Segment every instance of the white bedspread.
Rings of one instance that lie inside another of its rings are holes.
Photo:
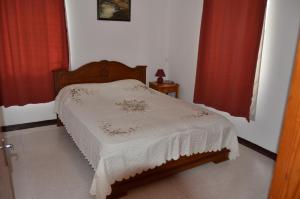
[[[111,187],[113,183],[166,163],[167,160],[177,159],[182,155],[191,155],[197,153],[216,151],[226,148],[230,150],[229,158],[234,160],[238,155],[238,145],[236,133],[232,124],[224,117],[196,106],[155,91],[136,80],[122,80],[117,82],[98,84],[79,84],[66,87],[60,91],[55,104],[56,112],[66,127],[68,132],[76,143],[81,151],[95,170],[95,174],[90,191],[91,195],[96,195],[98,199],[103,199],[111,193]]]

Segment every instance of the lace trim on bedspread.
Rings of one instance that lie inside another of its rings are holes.
[[[133,164],[133,168],[128,170],[118,170],[118,166],[115,164],[114,163],[118,162],[119,164],[124,166],[122,161],[114,159],[110,160],[104,159],[100,159],[100,161],[93,180],[92,186],[90,190],[90,195],[96,195],[96,199],[104,199],[112,192],[111,185],[119,181],[126,180],[137,175],[165,164],[169,161],[178,159],[182,156],[189,156],[200,153],[209,152],[216,152],[221,150],[225,148],[230,150],[229,159],[235,159],[238,155],[238,147],[237,140],[231,137],[229,144],[228,142],[225,147],[220,144],[216,143],[207,148],[200,147],[194,151],[189,151],[188,146],[184,147],[177,148],[169,148],[173,142],[180,138],[175,136],[175,137],[168,139],[168,141],[165,141],[165,145],[169,149],[165,150],[157,149],[161,151],[161,153],[155,153],[151,159],[147,159],[147,157],[143,157],[148,161],[146,165],[141,165],[141,162],[137,164]],[[168,154],[163,153],[162,151],[168,151]],[[116,168],[112,168],[113,165],[117,166]],[[130,160],[134,162],[137,160]],[[130,150],[127,151],[130,153]]]
[[[85,151],[84,151],[79,147],[77,146],[79,146],[79,142],[77,141],[76,140],[76,139],[73,134],[69,133],[70,132],[68,123],[63,120],[60,117],[61,122],[63,123],[65,128],[66,128],[67,133],[69,134],[72,139],[72,140],[76,145],[79,150],[83,156],[87,161],[88,163],[95,172],[97,167],[95,167],[95,165],[89,160],[88,156]]]

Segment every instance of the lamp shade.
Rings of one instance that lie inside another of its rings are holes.
[[[157,77],[165,77],[165,74],[163,69],[158,69],[155,75]]]

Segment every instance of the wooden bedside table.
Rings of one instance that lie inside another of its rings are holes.
[[[178,98],[178,96],[179,84],[175,83],[163,83],[159,84],[156,82],[149,82],[149,87],[158,91],[166,94],[171,93],[175,93],[176,98]]]

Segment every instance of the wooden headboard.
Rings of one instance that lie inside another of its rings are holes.
[[[137,66],[134,68],[129,67],[119,62],[103,60],[98,62],[92,62],[84,65],[73,71],[69,71],[61,69],[53,71],[55,95],[57,95],[60,90],[64,87],[68,85],[82,83],[103,83],[126,79],[134,79],[142,81],[144,83],[146,83],[146,66]]]

